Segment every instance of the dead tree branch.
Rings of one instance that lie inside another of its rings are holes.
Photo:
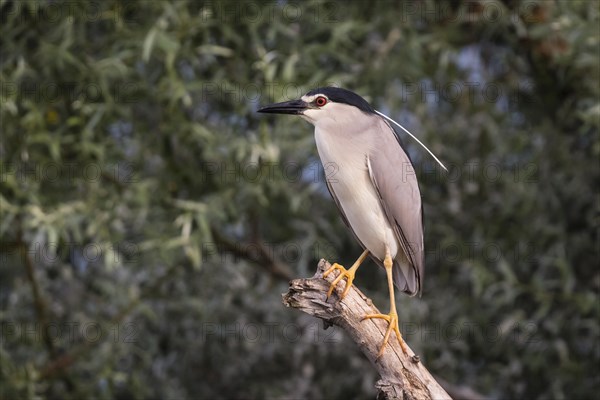
[[[283,295],[283,301],[286,306],[298,309],[306,313],[322,319],[327,323],[334,324],[345,330],[377,370],[381,378],[376,385],[379,392],[378,398],[389,399],[450,399],[450,397],[431,375],[409,347],[408,356],[403,353],[397,341],[391,339],[382,356],[378,360],[376,358],[387,327],[386,322],[381,320],[361,320],[364,315],[381,313],[368,298],[353,285],[344,300],[339,301],[339,295],[345,286],[340,283],[336,289],[336,294],[327,301],[326,295],[330,282],[337,276],[334,272],[324,279],[321,274],[331,265],[324,260],[320,260],[316,274],[312,278],[291,280],[289,291]]]

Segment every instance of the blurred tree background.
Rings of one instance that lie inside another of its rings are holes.
[[[256,115],[259,105],[296,98],[316,86],[333,85],[352,89],[416,133],[451,169],[446,175],[411,139],[404,139],[419,174],[425,210],[426,279],[423,297],[397,299],[404,336],[431,372],[453,385],[466,386],[490,398],[593,398],[600,391],[598,187],[600,182],[599,3],[595,1],[220,2],[184,1],[1,1],[0,286],[0,397],[8,399],[167,398],[374,398],[376,374],[343,332],[283,307],[280,296],[292,277],[311,276],[320,257],[349,264],[360,254],[326,190],[310,126],[299,118]],[[356,283],[382,310],[388,310],[385,274],[371,262],[359,270]]]

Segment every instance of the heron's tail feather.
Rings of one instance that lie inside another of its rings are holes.
[[[420,289],[417,276],[415,270],[411,265],[396,258],[394,260],[392,272],[393,276],[393,281],[397,288],[412,297],[420,293]]]

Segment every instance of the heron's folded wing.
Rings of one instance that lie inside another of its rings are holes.
[[[394,131],[386,122],[382,120],[376,147],[368,157],[367,162],[370,176],[381,199],[386,216],[395,233],[404,255],[405,261],[398,254],[394,261],[394,282],[398,288],[412,296],[421,292],[424,271],[423,230],[422,207],[421,197],[413,165],[398,140]]]

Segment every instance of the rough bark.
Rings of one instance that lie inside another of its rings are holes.
[[[439,385],[409,347],[407,356],[403,353],[393,333],[383,354],[379,359],[376,358],[388,324],[380,319],[361,320],[365,314],[381,313],[366,296],[353,285],[345,298],[340,301],[339,297],[346,284],[339,283],[330,299],[326,300],[326,294],[330,284],[335,278],[338,272],[330,274],[325,278],[321,275],[330,265],[326,260],[320,260],[315,276],[311,278],[291,280],[288,292],[283,295],[283,302],[286,306],[294,308],[324,320],[326,324],[334,324],[345,330],[377,370],[381,378],[375,385],[379,391],[378,398],[383,399],[451,399],[445,390]]]

